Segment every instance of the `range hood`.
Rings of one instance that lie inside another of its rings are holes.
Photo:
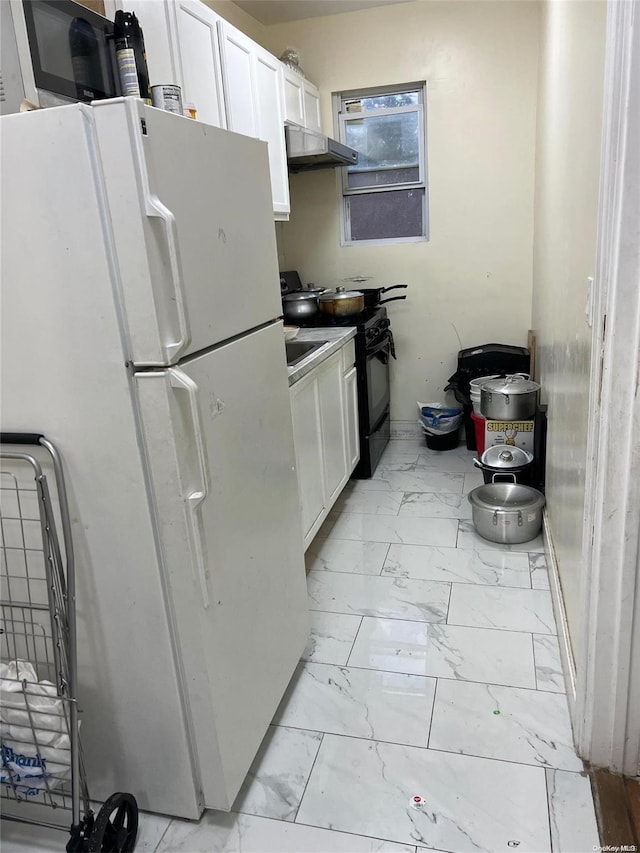
[[[353,149],[319,133],[298,126],[288,125],[285,129],[288,165],[291,172],[310,170],[357,164],[358,153]]]

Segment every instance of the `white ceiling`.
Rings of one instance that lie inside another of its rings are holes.
[[[327,15],[331,15],[406,2],[411,0],[234,0],[236,5],[265,25],[269,25]]]

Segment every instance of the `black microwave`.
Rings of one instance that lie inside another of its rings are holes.
[[[32,82],[37,94],[36,103],[40,106],[69,101],[89,101],[115,97],[121,93],[116,67],[113,22],[72,0],[24,0],[21,4],[12,3],[13,20],[19,57],[25,83]],[[25,95],[29,99],[29,87],[25,85]]]

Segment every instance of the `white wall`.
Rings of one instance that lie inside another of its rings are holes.
[[[287,45],[298,48],[306,75],[321,88],[323,129],[332,134],[331,92],[361,87],[426,80],[430,225],[430,242],[382,246],[340,248],[339,201],[334,170],[291,176],[291,221],[281,226],[281,246],[287,268],[298,268],[304,280],[332,287],[354,273],[372,276],[371,286],[409,283],[408,302],[389,304],[399,358],[392,368],[392,418],[415,421],[415,400],[442,399],[447,378],[455,371],[458,349],[492,341],[525,345],[531,317],[534,165],[539,4],[528,2],[438,2],[434,0],[311,19],[267,28],[270,50],[278,56]]]
[[[231,0],[202,0],[205,4],[231,24],[239,29],[255,41],[263,46],[267,47],[267,28],[260,22],[248,14]]]
[[[589,384],[591,345],[591,331],[585,320],[588,276],[594,276],[596,244],[606,17],[606,2],[552,0],[542,8],[536,172],[536,203],[533,290],[533,326],[538,336],[538,377],[542,385],[543,398],[549,403],[546,486],[549,519],[575,657],[581,609],[580,588]]]

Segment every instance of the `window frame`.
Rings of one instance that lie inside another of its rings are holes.
[[[419,152],[419,179],[415,181],[406,181],[393,184],[362,187],[348,187],[348,167],[339,168],[338,182],[341,198],[340,228],[341,234],[341,246],[362,246],[425,242],[429,241],[428,168],[427,155],[426,108],[426,81],[366,88],[332,93],[334,121],[334,131],[339,141],[346,144],[345,124],[357,117],[373,117],[412,112],[417,112],[420,131],[418,138]],[[351,235],[350,210],[349,200],[351,196],[411,189],[422,189],[422,212],[423,234],[418,236],[379,238],[367,240],[352,240]],[[385,107],[353,114],[342,110],[344,102],[372,97],[397,94],[411,92],[419,92],[419,100],[418,104],[399,107]]]

